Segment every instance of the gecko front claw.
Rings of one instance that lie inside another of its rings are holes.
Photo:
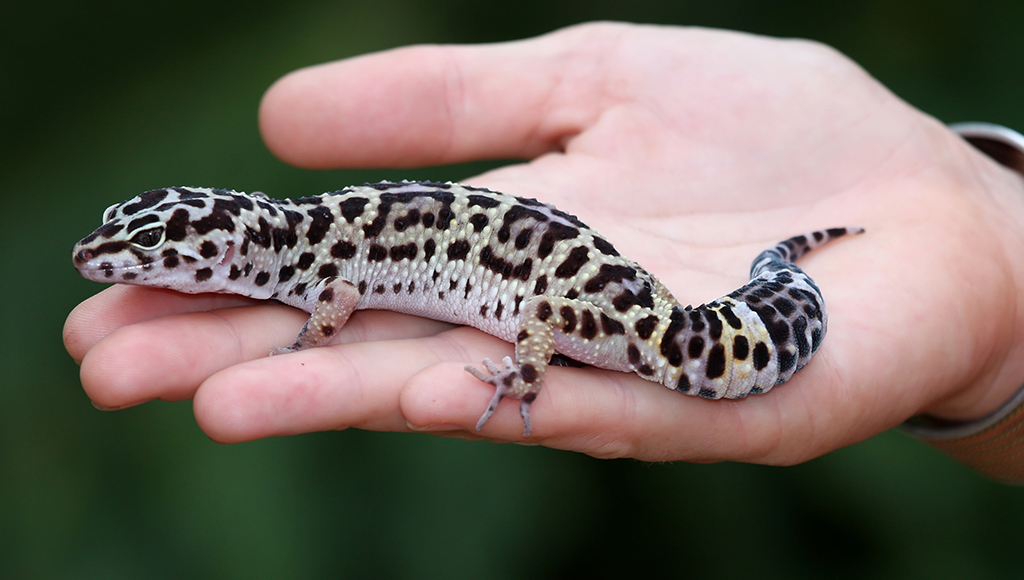
[[[495,387],[495,393],[488,406],[476,425],[476,430],[481,430],[496,410],[501,400],[508,396],[513,396],[522,390],[523,381],[519,370],[510,357],[506,356],[503,360],[504,367],[500,368],[488,358],[483,359],[482,363],[490,375],[470,365],[464,366],[465,370],[478,379]],[[520,404],[520,412],[524,422],[524,436],[529,436],[532,429],[528,408],[535,398],[535,393],[529,393],[522,397]]]

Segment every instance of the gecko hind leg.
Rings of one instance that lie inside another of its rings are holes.
[[[497,409],[502,399],[512,394],[517,380],[522,381],[520,370],[516,367],[511,358],[506,356],[503,360],[504,368],[500,368],[488,358],[483,359],[482,363],[488,372],[486,373],[473,366],[467,365],[464,369],[478,379],[495,387],[495,392],[487,408],[476,425],[476,430],[481,430]],[[528,409],[536,397],[535,393],[527,393],[520,401],[520,413],[524,423],[524,436],[529,436],[532,430],[532,425]]]

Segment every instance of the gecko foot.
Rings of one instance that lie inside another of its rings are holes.
[[[482,363],[486,369],[486,373],[472,366],[466,366],[465,370],[481,381],[495,386],[496,390],[487,408],[476,425],[476,430],[480,431],[496,410],[501,400],[507,396],[511,396],[517,386],[521,388],[522,380],[519,369],[515,365],[510,357],[503,357],[504,368],[499,368],[488,358],[483,359]],[[524,422],[524,436],[529,436],[532,428],[529,412],[529,407],[535,398],[535,393],[528,393],[520,400],[520,413]]]
[[[303,349],[296,343],[286,347],[280,347],[280,346],[271,348],[269,352],[269,356],[281,355],[286,354],[297,352]]]

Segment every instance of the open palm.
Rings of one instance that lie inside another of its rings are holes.
[[[627,456],[652,460],[799,462],[873,435],[923,411],[952,419],[980,417],[1008,398],[1024,375],[1015,275],[1022,242],[1014,224],[1024,223],[1021,181],[974,152],[940,124],[899,100],[847,59],[820,45],[704,30],[600,24],[575,27],[532,40],[497,45],[405,48],[298,71],[280,81],[265,96],[260,119],[267,143],[282,159],[305,167],[416,166],[489,158],[530,159],[465,181],[505,192],[541,199],[577,215],[661,280],[683,304],[707,302],[743,285],[752,258],[778,240],[814,229],[850,225],[868,228],[865,236],[843,240],[807,256],[800,265],[821,286],[830,316],[829,333],[817,358],[787,384],[766,394],[737,401],[709,401],[680,395],[634,375],[593,369],[552,368],[533,408],[533,442],[605,457]],[[329,429],[423,430],[467,438],[493,391],[463,371],[463,365],[511,354],[512,346],[480,332],[393,313],[361,311],[352,318],[334,346],[266,359],[269,347],[290,343],[307,315],[284,306],[224,296],[187,296],[153,289],[113,287],[82,304],[69,318],[64,336],[70,353],[82,363],[82,384],[97,406],[118,408],[154,399],[193,399],[197,421],[214,440],[233,441]],[[480,434],[500,441],[523,438],[516,403],[505,402]]]

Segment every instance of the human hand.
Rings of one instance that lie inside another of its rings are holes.
[[[751,260],[763,249],[791,235],[829,226],[866,226],[868,234],[832,244],[799,262],[821,287],[830,314],[828,335],[813,362],[778,390],[737,401],[709,401],[681,395],[635,375],[594,369],[551,368],[533,408],[533,442],[603,457],[626,456],[649,460],[799,462],[871,436],[919,412],[957,420],[983,416],[1008,398],[1024,378],[1022,309],[1018,295],[1024,202],[1022,180],[982,157],[938,123],[900,101],[847,59],[820,45],[704,30],[608,24],[573,27],[537,39],[496,45],[409,47],[297,71],[269,89],[260,119],[267,145],[284,160],[305,167],[418,166],[483,158],[532,159],[464,181],[542,200],[577,215],[663,282],[683,304],[707,302],[743,285]],[[423,430],[468,438],[494,390],[461,370],[464,365],[511,354],[512,346],[478,331],[391,313],[359,311],[341,332],[336,345],[267,359],[269,347],[290,343],[307,315],[287,307],[222,296],[189,296],[138,287],[114,287],[81,304],[70,316],[64,333],[69,352],[82,364],[82,384],[96,405],[115,409],[151,399],[193,399],[198,423],[213,439],[228,442],[328,429]],[[522,428],[515,401],[505,402],[480,434],[498,440],[521,440]]]

